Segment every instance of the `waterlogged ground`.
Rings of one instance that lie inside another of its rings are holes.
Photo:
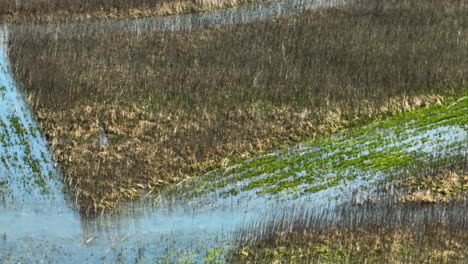
[[[170,187],[166,191],[142,194],[143,200],[125,205],[113,215],[102,215],[91,218],[82,217],[73,210],[73,199],[65,192],[44,141],[23,98],[16,88],[11,75],[5,49],[2,44],[0,51],[0,263],[22,262],[80,263],[187,262],[223,262],[225,255],[232,248],[236,230],[259,221],[272,212],[287,214],[284,208],[307,207],[308,214],[327,215],[337,223],[349,221],[345,215],[328,214],[341,206],[388,194],[396,195],[400,192],[393,189],[391,182],[414,174],[426,167],[437,167],[465,157],[468,143],[468,95],[461,96],[456,100],[447,100],[442,104],[400,114],[328,137],[317,138],[290,148],[218,170],[194,180]],[[290,4],[268,9],[270,13],[258,12],[250,17],[239,12],[229,20],[226,11],[196,18],[196,24],[191,16],[181,16],[176,23],[170,19],[152,23],[139,20],[124,27],[113,25],[88,27],[82,24],[53,29],[46,27],[37,30],[37,34],[56,34],[58,38],[77,34],[101,34],[100,28],[131,31],[148,30],[179,30],[219,24],[235,24],[283,13],[282,8]],[[455,220],[458,208],[428,207],[412,208],[409,214],[415,221],[422,218],[439,220],[449,215]],[[19,30],[28,35],[28,27]],[[297,5],[308,1],[295,1]],[[292,10],[304,8],[295,6]],[[361,209],[362,214],[370,213]],[[5,37],[2,30],[2,42]]]
[[[345,131],[337,135],[304,142],[288,150],[275,153],[254,159],[248,162],[234,165],[220,172],[216,172],[199,180],[171,189],[171,193],[179,193],[187,197],[203,197],[199,202],[204,201],[215,206],[226,206],[232,203],[232,199],[242,201],[241,208],[247,206],[249,200],[253,200],[253,204],[275,203],[279,200],[315,200],[315,203],[321,203],[328,199],[341,200],[348,196],[356,197],[360,192],[366,196],[377,190],[374,186],[383,186],[390,181],[418,173],[422,167],[437,167],[450,163],[457,155],[460,159],[465,155],[468,143],[467,125],[468,121],[468,96],[455,101],[398,115],[382,121],[378,121],[360,128]]]
[[[437,153],[444,153],[446,158],[436,160],[440,164],[463,152],[467,144],[466,116],[468,96],[459,100],[400,115],[331,137],[312,140],[286,150],[235,165],[229,169],[212,173],[192,182],[174,187],[166,194],[162,194],[154,202],[151,193],[146,201],[129,205],[114,216],[102,216],[95,219],[80,219],[66,214],[51,225],[48,219],[34,217],[34,213],[28,215],[14,214],[9,223],[2,218],[1,258],[7,263],[22,260],[27,262],[44,259],[59,262],[78,262],[82,260],[89,262],[114,262],[118,260],[126,263],[138,260],[182,261],[195,262],[223,259],[223,255],[230,249],[234,230],[264,217],[271,212],[285,212],[281,208],[307,207],[313,213],[322,214],[324,210],[331,211],[345,202],[354,201],[360,197],[367,198],[374,193],[382,195],[378,188],[386,178],[402,176],[401,172],[410,171],[430,163],[427,158]],[[416,208],[410,215],[416,219],[429,216],[440,218],[431,208],[425,208],[418,214]],[[22,227],[35,222],[34,228],[26,229]],[[286,185],[281,182],[299,182],[294,186]],[[454,216],[460,208],[456,208],[450,215]],[[205,193],[195,190],[210,190]],[[41,231],[40,225],[47,227]],[[362,213],[371,214],[363,209]]]
[[[63,196],[59,194],[62,187],[45,142],[39,131],[36,123],[31,116],[22,96],[17,90],[14,82],[9,72],[4,46],[0,44],[0,198],[0,211],[9,210],[20,212],[29,211],[30,207],[23,211],[24,206],[31,205],[40,210],[56,205],[64,208]],[[0,30],[0,42],[3,42],[6,36]],[[5,218],[5,214],[1,213],[0,218]],[[2,224],[0,229],[5,228]]]
[[[332,214],[333,210],[345,204],[388,193],[395,194],[389,182],[416,173],[419,169],[429,166],[441,166],[466,154],[468,139],[467,124],[468,96],[411,112],[404,113],[329,137],[317,138],[282,151],[259,157],[172,187],[162,193],[143,194],[147,199],[129,204],[113,215],[103,215],[92,218],[80,218],[68,206],[45,145],[29,112],[8,73],[6,59],[2,56],[2,106],[6,106],[1,115],[3,136],[2,155],[7,160],[0,168],[7,172],[2,189],[15,195],[2,195],[2,199],[8,202],[1,208],[0,223],[0,258],[4,263],[45,261],[62,263],[93,262],[122,263],[143,262],[221,262],[232,247],[236,229],[255,223],[274,212],[284,215],[284,208],[307,208],[308,214],[327,215],[336,223],[347,222],[346,214]],[[411,208],[410,219],[440,219],[450,214],[455,220],[458,209],[428,207],[422,208]],[[364,215],[373,215],[365,209],[360,209]],[[28,178],[43,179],[40,184]],[[14,158],[10,155],[19,155],[26,158]],[[386,215],[378,215],[376,219],[382,219]],[[37,169],[31,164],[38,164]]]

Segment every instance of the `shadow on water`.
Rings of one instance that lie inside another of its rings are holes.
[[[239,227],[245,226],[244,230],[256,229],[266,233],[271,232],[262,223],[268,223],[264,219],[278,219],[279,223],[274,227],[287,228],[294,225],[349,224],[368,221],[384,221],[397,222],[403,216],[411,221],[423,219],[430,221],[461,221],[461,226],[466,227],[466,216],[457,215],[458,208],[446,208],[435,206],[427,208],[401,208],[390,215],[380,208],[388,208],[387,204],[355,207],[348,207],[344,205],[363,197],[371,197],[379,194],[380,186],[368,187],[379,180],[376,172],[353,170],[355,176],[347,182],[339,180],[332,187],[291,199],[292,193],[283,192],[258,195],[258,189],[247,188],[252,181],[267,178],[271,174],[265,173],[249,178],[231,181],[226,185],[202,195],[190,195],[194,190],[173,194],[161,193],[155,201],[152,197],[124,205],[113,215],[102,214],[91,218],[82,217],[73,210],[73,204],[64,193],[64,187],[54,166],[51,156],[23,97],[18,91],[10,74],[5,43],[8,31],[27,35],[33,38],[53,35],[60,39],[82,35],[98,35],[125,32],[135,32],[187,30],[218,25],[233,25],[301,11],[307,6],[322,4],[322,1],[286,0],[277,2],[257,4],[206,13],[132,20],[110,20],[87,23],[24,25],[6,25],[1,33],[2,41],[0,48],[0,140],[0,198],[0,262],[15,262],[56,261],[65,263],[88,262],[134,262],[157,259],[202,262],[211,248],[220,248],[218,257],[222,259],[224,252],[232,246]],[[410,144],[407,152],[429,153],[442,146],[461,142],[465,147],[467,135],[463,127],[447,125],[439,128],[427,129],[413,135],[413,141],[429,138],[425,144]],[[278,158],[287,160],[312,153],[321,153],[315,160],[325,159],[336,154],[325,148],[317,149],[311,144],[289,150],[288,156]],[[296,170],[291,174],[281,180],[291,180],[307,176],[305,171]],[[383,146],[389,148],[408,145],[404,141]],[[235,173],[218,175],[224,179],[235,178]],[[358,152],[354,158],[369,154]],[[294,163],[282,170],[294,168]],[[229,195],[224,195],[228,190],[235,190]],[[316,215],[320,221],[314,221],[312,215]],[[445,151],[451,156],[452,149]],[[359,148],[359,144],[350,148]],[[278,156],[285,153],[273,153]]]

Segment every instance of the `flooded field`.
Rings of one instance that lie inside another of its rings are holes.
[[[289,149],[256,158],[167,189],[157,195],[148,193],[142,201],[128,204],[114,214],[83,218],[72,210],[73,205],[62,185],[51,160],[45,142],[37,131],[36,125],[8,73],[7,60],[3,57],[2,83],[7,86],[2,90],[2,105],[9,106],[2,118],[3,134],[17,135],[3,138],[3,160],[16,160],[17,162],[4,163],[3,168],[8,176],[3,180],[3,204],[0,219],[0,232],[3,236],[1,249],[3,262],[46,260],[56,262],[75,262],[79,259],[91,262],[129,262],[147,260],[194,261],[222,260],[232,248],[234,239],[239,229],[247,230],[268,221],[261,219],[276,219],[285,223],[275,227],[281,230],[292,225],[286,219],[300,219],[319,226],[350,226],[367,222],[392,223],[425,222],[466,226],[466,216],[460,215],[466,204],[449,207],[435,205],[428,207],[402,207],[397,203],[369,206],[365,205],[368,199],[396,197],[404,191],[394,189],[392,181],[416,173],[423,168],[447,165],[465,159],[468,142],[467,121],[468,97],[407,113],[401,114],[329,137],[325,137],[301,143]],[[7,157],[10,152],[29,157],[42,156],[36,172],[27,163],[28,159]],[[28,147],[40,153],[27,152]],[[45,179],[40,185],[36,179]],[[10,122],[18,116],[18,122]]]
[[[41,134],[41,126],[27,102],[33,101],[17,88],[22,86],[13,75],[9,55],[10,33],[35,38],[69,38],[130,32],[175,31],[246,23],[301,11],[307,6],[322,4],[315,1],[291,1],[287,0],[207,13],[135,20],[113,20],[50,25],[5,25],[0,31],[0,263],[259,263],[301,261],[340,263],[359,261],[414,263],[427,260],[442,263],[466,263],[468,219],[467,201],[468,95],[465,82],[453,96],[428,95],[430,104],[419,103],[418,107],[393,112],[376,120],[362,120],[352,127],[324,135],[314,135],[310,140],[288,143],[286,147],[240,160],[232,160],[227,164],[197,177],[189,178],[162,187],[137,189],[133,201],[120,202],[114,211],[89,212],[80,208],[79,193],[74,192],[76,186],[65,183],[61,164],[57,164],[50,149],[50,139]],[[357,246],[368,238],[374,242],[373,232],[381,238],[389,234],[403,242],[396,252],[384,240],[381,247],[372,246],[368,254]],[[93,147],[102,152],[111,150],[116,135],[106,136],[106,128],[97,119],[99,138]],[[422,184],[418,179],[449,171],[445,175],[458,175],[443,182],[451,182],[450,188],[438,182]],[[286,252],[300,252],[312,248],[308,255],[299,260]],[[396,254],[382,260],[372,253],[382,250]],[[420,192],[427,196],[423,199],[401,199]],[[441,242],[425,244],[430,237],[440,234]],[[433,255],[421,253],[422,244],[432,249]],[[343,242],[340,249],[332,245]],[[65,144],[59,137],[56,144]],[[405,231],[409,236],[398,236]]]

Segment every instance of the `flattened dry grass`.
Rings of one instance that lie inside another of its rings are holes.
[[[144,104],[124,106],[117,105],[84,104],[62,112],[39,110],[38,114],[39,120],[47,134],[56,157],[65,173],[66,180],[80,198],[81,206],[87,211],[91,208],[97,210],[112,209],[119,200],[137,198],[141,191],[163,186],[227,163],[229,159],[240,155],[249,156],[249,152],[264,151],[277,145],[276,142],[284,142],[290,138],[290,130],[283,128],[284,124],[295,122],[307,128],[305,117],[289,115],[294,112],[287,109],[273,109],[267,114],[260,110],[265,108],[255,105],[239,106],[239,115],[231,120],[224,120],[220,115],[198,112],[189,114],[184,108],[174,113],[170,111],[152,111],[146,108]],[[109,145],[99,146],[99,120],[105,120]],[[219,127],[212,124],[220,125],[228,131],[218,131]],[[198,114],[203,115],[201,120],[196,118]],[[233,139],[226,138],[228,132]],[[269,135],[272,131],[276,132],[274,136]]]
[[[44,0],[40,1],[32,0],[24,0],[20,1],[12,0],[0,0],[1,7],[0,12],[0,22],[13,22],[17,23],[32,22],[61,21],[76,21],[94,19],[123,18],[138,18],[159,15],[171,15],[184,13],[208,11],[217,8],[226,8],[238,5],[263,1],[261,0],[158,0],[154,1],[146,0],[134,0],[130,1],[118,0]]]
[[[275,147],[287,147],[287,143],[317,135],[327,134],[352,123],[341,116],[338,107],[333,111],[313,115],[307,110],[297,114],[292,106],[277,108],[263,104],[252,104],[240,105],[232,111],[236,113],[231,120],[225,120],[223,115],[210,114],[205,112],[188,113],[183,108],[175,113],[168,111],[150,111],[146,103],[127,105],[115,105],[85,104],[60,112],[39,109],[38,118],[45,131],[56,157],[65,173],[66,180],[80,198],[81,205],[86,210],[102,210],[115,208],[119,200],[136,199],[141,193],[176,182],[219,166],[226,166],[231,159],[242,157],[246,158],[255,153],[264,152]],[[426,97],[399,98],[369,112],[374,116],[402,109],[410,110],[421,105],[413,102],[422,102],[427,105],[439,102],[440,97]],[[109,145],[99,146],[99,124],[104,119]],[[215,124],[221,125],[224,130],[220,130]],[[197,119],[197,115],[202,115],[202,119]]]
[[[33,39],[12,33],[10,56],[15,74],[39,118],[68,182],[78,195],[78,200],[83,211],[97,211],[114,207],[119,201],[137,197],[141,190],[163,185],[226,164],[229,159],[248,156],[336,130],[376,116],[427,105],[441,101],[439,96],[415,96],[423,94],[455,94],[466,88],[468,44],[468,9],[455,1],[442,5],[437,1],[414,1],[391,4],[387,0],[369,6],[359,3],[341,7],[312,10],[290,17],[230,27],[205,29],[186,32],[160,32],[141,35],[131,34],[65,39]],[[99,148],[97,141],[99,123],[106,124],[110,144]]]
[[[414,203],[425,204],[438,203],[442,202],[445,203],[466,199],[468,192],[468,172],[466,169],[460,171],[448,170],[444,170],[432,175],[423,175],[412,177],[404,181],[398,181],[395,185],[399,188],[405,189],[409,192],[399,199],[403,203]]]

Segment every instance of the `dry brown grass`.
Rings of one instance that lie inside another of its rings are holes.
[[[248,156],[248,152],[268,150],[280,142],[288,141],[291,134],[297,135],[300,131],[291,132],[293,125],[302,124],[304,128],[293,128],[302,131],[303,135],[308,127],[305,123],[309,120],[307,115],[301,116],[289,116],[293,112],[286,109],[274,109],[266,115],[258,105],[239,106],[238,113],[232,120],[224,120],[219,116],[206,112],[200,121],[183,109],[179,109],[176,113],[148,111],[143,104],[135,104],[127,107],[95,104],[89,105],[85,104],[62,112],[48,111],[44,109],[38,110],[38,116],[53,149],[57,160],[66,174],[66,179],[80,197],[82,208],[87,210],[91,208],[97,210],[113,208],[120,199],[136,198],[142,189],[149,189],[178,181],[186,177],[226,163],[229,158],[241,155]],[[110,145],[99,146],[98,140],[99,126],[98,119],[105,120]],[[210,138],[218,133],[213,126],[223,121],[232,138]],[[283,126],[289,123],[289,130]],[[274,137],[268,134],[274,132]]]
[[[459,87],[466,87],[468,42],[466,38],[468,26],[463,18],[468,16],[467,10],[462,8],[441,9],[438,1],[415,1],[407,1],[422,8],[411,8],[401,5],[330,8],[315,10],[285,18],[230,27],[181,32],[159,32],[142,35],[130,34],[64,39],[33,39],[11,33],[11,59],[15,74],[40,120],[68,182],[76,192],[83,211],[113,208],[118,201],[136,197],[142,189],[174,182],[224,164],[231,158],[250,155],[330,132],[381,115],[438,102],[442,98],[435,96],[416,96],[422,94],[456,94]],[[98,120],[107,126],[110,145],[103,147],[97,146]]]
[[[415,177],[412,177],[403,181],[398,181],[395,185],[399,188],[403,188],[409,192],[400,198],[400,202],[405,203],[416,203],[420,204],[443,203],[452,202],[456,200],[465,199],[468,191],[468,172],[466,171],[457,172],[448,170],[446,170],[434,175],[427,175]]]
[[[225,166],[230,159],[241,156],[248,157],[253,153],[264,152],[287,142],[330,133],[353,123],[341,115],[337,106],[319,115],[306,109],[298,113],[291,107],[276,108],[264,105],[239,105],[231,120],[224,120],[222,116],[205,113],[202,120],[196,119],[182,108],[174,114],[170,112],[152,112],[145,108],[145,104],[133,104],[127,107],[111,105],[84,104],[66,111],[56,112],[42,108],[38,110],[38,117],[49,140],[57,160],[65,173],[67,182],[79,197],[83,211],[113,209],[119,201],[137,198],[141,192],[179,181],[190,175],[194,175],[218,166]],[[419,106],[410,103],[417,101],[433,104],[439,101],[441,97],[420,97],[423,99],[395,99],[380,108],[374,108],[368,112],[370,118],[402,109],[412,109]],[[105,120],[110,145],[99,146],[99,120]],[[214,125],[222,122],[226,129],[218,138],[210,138],[220,132],[213,131]]]
[[[217,8],[226,8],[238,5],[263,1],[261,0],[158,0],[154,1],[144,0],[134,0],[130,1],[114,0],[44,0],[40,1],[34,0],[24,0],[20,1],[12,0],[0,0],[0,22],[13,22],[17,23],[34,22],[67,21],[79,21],[93,19],[126,18],[135,18],[148,17],[158,15],[172,15],[176,14],[207,11]]]
[[[299,232],[277,233],[266,239],[253,244],[239,247],[232,258],[232,263],[373,263],[466,263],[468,256],[466,252],[468,237],[468,233],[451,230],[439,225],[430,225],[422,227],[416,227],[411,225],[402,227],[398,226],[388,226],[371,225],[355,229],[342,228],[314,229]]]

